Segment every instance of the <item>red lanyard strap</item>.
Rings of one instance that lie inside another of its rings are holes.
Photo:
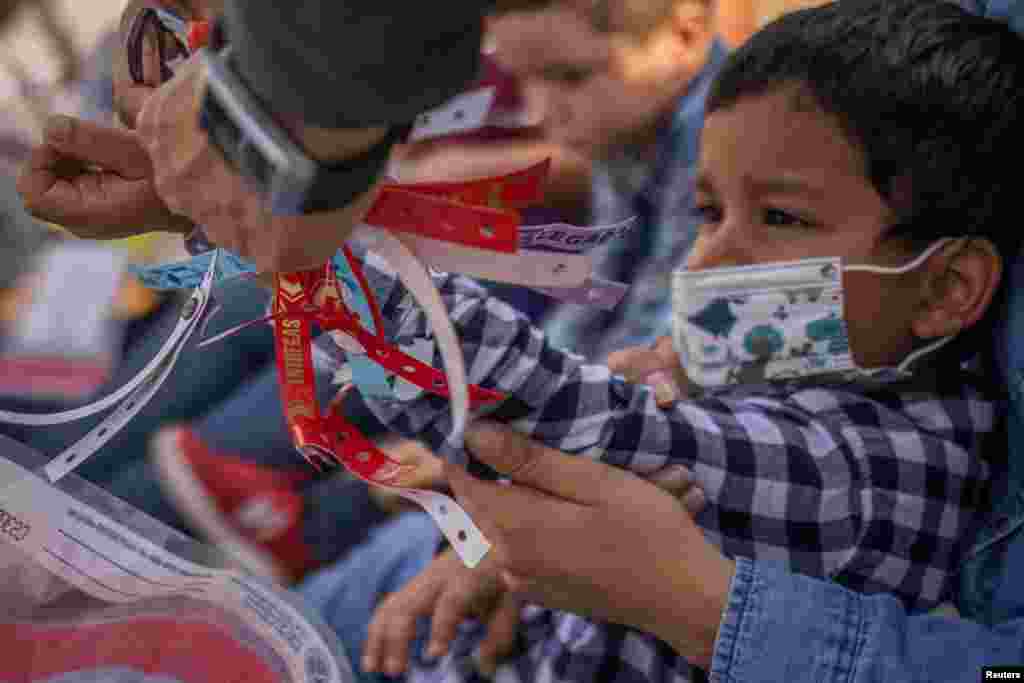
[[[383,187],[377,200],[365,217],[365,223],[385,229],[418,234],[445,242],[452,242],[482,249],[510,253],[515,253],[518,248],[518,227],[521,222],[518,212],[466,204],[444,197],[418,193],[395,185]]]
[[[448,182],[429,182],[392,185],[394,187],[419,194],[434,195],[467,204],[501,209],[506,208],[521,209],[535,204],[543,199],[544,185],[550,170],[551,160],[546,159],[527,168],[504,175],[466,181]]]
[[[326,415],[321,414],[316,396],[312,360],[312,324],[316,322],[326,330],[338,330],[355,338],[375,360],[426,391],[448,396],[444,374],[395,348],[362,327],[357,316],[345,307],[333,268],[329,264],[320,269],[278,275],[274,304],[274,327],[278,369],[284,409],[294,443],[301,454],[318,470],[336,462],[369,483],[391,489],[423,506],[434,519],[467,565],[474,566],[488,552],[489,544],[469,517],[452,499],[435,492],[413,490],[395,486],[396,477],[406,469],[375,446],[338,410],[339,400],[333,401]],[[469,387],[471,399],[476,403],[502,399],[501,394],[477,387]],[[372,300],[373,294],[367,289],[364,294]],[[367,286],[363,276],[359,286]]]

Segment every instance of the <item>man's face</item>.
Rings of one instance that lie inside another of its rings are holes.
[[[706,52],[706,43],[683,44],[671,21],[643,38],[622,33],[604,33],[597,31],[583,15],[571,8],[557,6],[546,10],[506,15],[492,23],[492,36],[497,46],[496,57],[500,64],[522,80],[531,106],[544,110],[544,126],[551,139],[592,157],[603,158],[613,155],[616,148],[624,144],[649,142],[662,118],[671,111],[676,101],[698,70]]]
[[[792,88],[744,98],[732,106],[709,114],[702,132],[695,201],[696,210],[702,223],[686,265],[692,270],[795,260],[818,257],[842,257],[844,264],[903,265],[916,254],[905,242],[883,236],[892,219],[890,209],[865,176],[865,162],[858,148],[851,145],[832,119],[813,106],[797,106]],[[894,366],[912,350],[911,323],[921,304],[919,273],[893,276],[850,271],[844,274],[846,314],[854,357],[861,367]]]

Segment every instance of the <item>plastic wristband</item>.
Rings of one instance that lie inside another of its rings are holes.
[[[54,482],[65,476],[92,456],[120,431],[150,401],[166,380],[191,336],[204,320],[212,300],[211,294],[217,271],[216,252],[200,286],[185,303],[176,326],[158,353],[132,380],[110,395],[101,400],[74,410],[47,414],[31,414],[0,411],[0,421],[33,426],[52,425],[73,421],[100,412],[116,405],[116,409],[83,437],[50,461],[43,469],[48,480]]]
[[[454,432],[460,440],[467,418],[471,395],[475,403],[499,401],[502,395],[466,385],[464,366],[450,322],[427,272],[393,237],[391,242],[384,232],[378,246],[396,262],[403,283],[424,308],[435,329],[448,377],[363,328],[357,317],[344,304],[334,270],[329,266],[317,270],[279,275],[275,298],[274,324],[282,400],[290,430],[299,452],[317,468],[336,461],[367,482],[392,490],[422,506],[430,514],[467,566],[475,566],[491,547],[478,528],[454,500],[437,492],[396,487],[393,482],[406,468],[375,447],[336,408],[323,416],[317,403],[312,368],[311,324],[346,335],[371,359],[424,390],[448,397],[452,403]]]

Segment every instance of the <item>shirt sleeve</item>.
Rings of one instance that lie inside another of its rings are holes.
[[[441,274],[435,280],[459,337],[470,382],[503,392],[516,406],[518,419],[503,408],[502,418],[522,433],[550,447],[646,475],[675,462],[690,467],[710,502],[698,521],[712,540],[729,556],[773,559],[812,576],[839,576],[851,587],[867,592],[894,591],[912,602],[933,604],[939,601],[975,511],[986,476],[985,466],[966,449],[957,448],[950,437],[925,435],[902,410],[890,409],[855,393],[813,389],[791,394],[732,393],[681,402],[670,409],[660,409],[647,386],[627,384],[604,367],[586,364],[583,358],[548,344],[543,334],[508,305],[486,296],[480,287],[464,277]],[[461,444],[448,441],[451,424],[448,400],[424,393],[410,401],[388,399],[367,401],[384,424],[401,435],[420,440],[447,460],[466,462]],[[384,305],[384,317],[394,321],[394,340],[400,344],[429,335],[426,319],[395,286]]]
[[[909,615],[900,602],[889,595],[861,595],[833,583],[785,572],[777,566],[740,559],[737,568],[712,661],[710,680],[719,682],[862,683],[887,683],[891,681],[935,681],[973,683],[981,679],[982,666],[1014,665],[1024,661],[1024,620],[1018,619],[989,628],[970,621],[936,615]]]

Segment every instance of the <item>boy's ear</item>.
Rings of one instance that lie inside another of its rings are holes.
[[[961,333],[975,324],[983,317],[992,301],[1001,281],[1003,268],[1002,260],[994,244],[986,238],[970,238],[948,244],[929,259],[923,267],[922,290],[922,306],[912,325],[913,334],[922,339],[932,339]]]

